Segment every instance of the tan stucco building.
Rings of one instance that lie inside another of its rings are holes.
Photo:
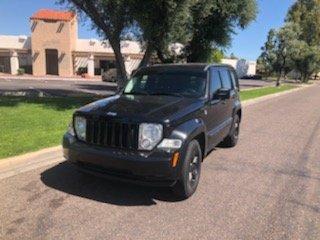
[[[101,41],[94,39],[78,39],[78,27],[77,16],[72,12],[68,12],[49,10],[40,10],[30,17],[31,36],[12,36],[0,35],[0,72],[17,74],[19,68],[23,68],[25,72],[37,76],[52,75],[56,75],[68,77],[85,73],[90,76],[100,75],[102,71],[106,71],[115,66],[115,57],[112,49],[107,41]],[[140,44],[133,41],[122,41],[122,52],[125,57],[125,63],[128,74],[138,66],[143,56]]]

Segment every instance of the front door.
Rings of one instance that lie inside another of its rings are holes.
[[[207,122],[208,135],[208,140],[210,148],[212,148],[216,145],[221,141],[223,136],[221,134],[221,128],[223,124],[225,113],[225,102],[218,97],[217,95],[218,91],[222,88],[222,83],[220,75],[218,70],[215,66],[210,69],[210,94],[209,98],[210,98],[207,104],[208,118],[206,122]]]
[[[58,66],[58,50],[54,49],[47,49],[45,50],[46,56],[46,74],[49,75],[59,75]]]

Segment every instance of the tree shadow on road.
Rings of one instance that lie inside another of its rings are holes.
[[[154,188],[141,186],[108,180],[79,172],[73,165],[67,162],[63,162],[45,171],[41,175],[41,181],[47,186],[60,191],[73,195],[89,199],[100,202],[123,206],[148,206],[157,204],[156,200],[172,202],[180,201],[173,194],[171,190],[167,188]]]
[[[103,84],[98,85],[94,84],[76,84],[76,86],[82,89],[88,90],[105,91],[110,91],[115,92],[117,89],[117,85],[115,84],[109,85],[111,84],[107,85]]]

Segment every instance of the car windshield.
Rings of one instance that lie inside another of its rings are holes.
[[[206,72],[186,71],[152,71],[146,72],[139,72],[132,77],[129,81],[124,90],[124,94],[143,95],[165,95],[180,96],[194,98],[199,98],[205,96],[206,86]]]

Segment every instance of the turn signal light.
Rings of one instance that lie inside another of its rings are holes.
[[[174,169],[177,165],[179,160],[179,156],[180,156],[179,152],[175,152],[177,153],[174,153],[171,160],[171,164]]]

